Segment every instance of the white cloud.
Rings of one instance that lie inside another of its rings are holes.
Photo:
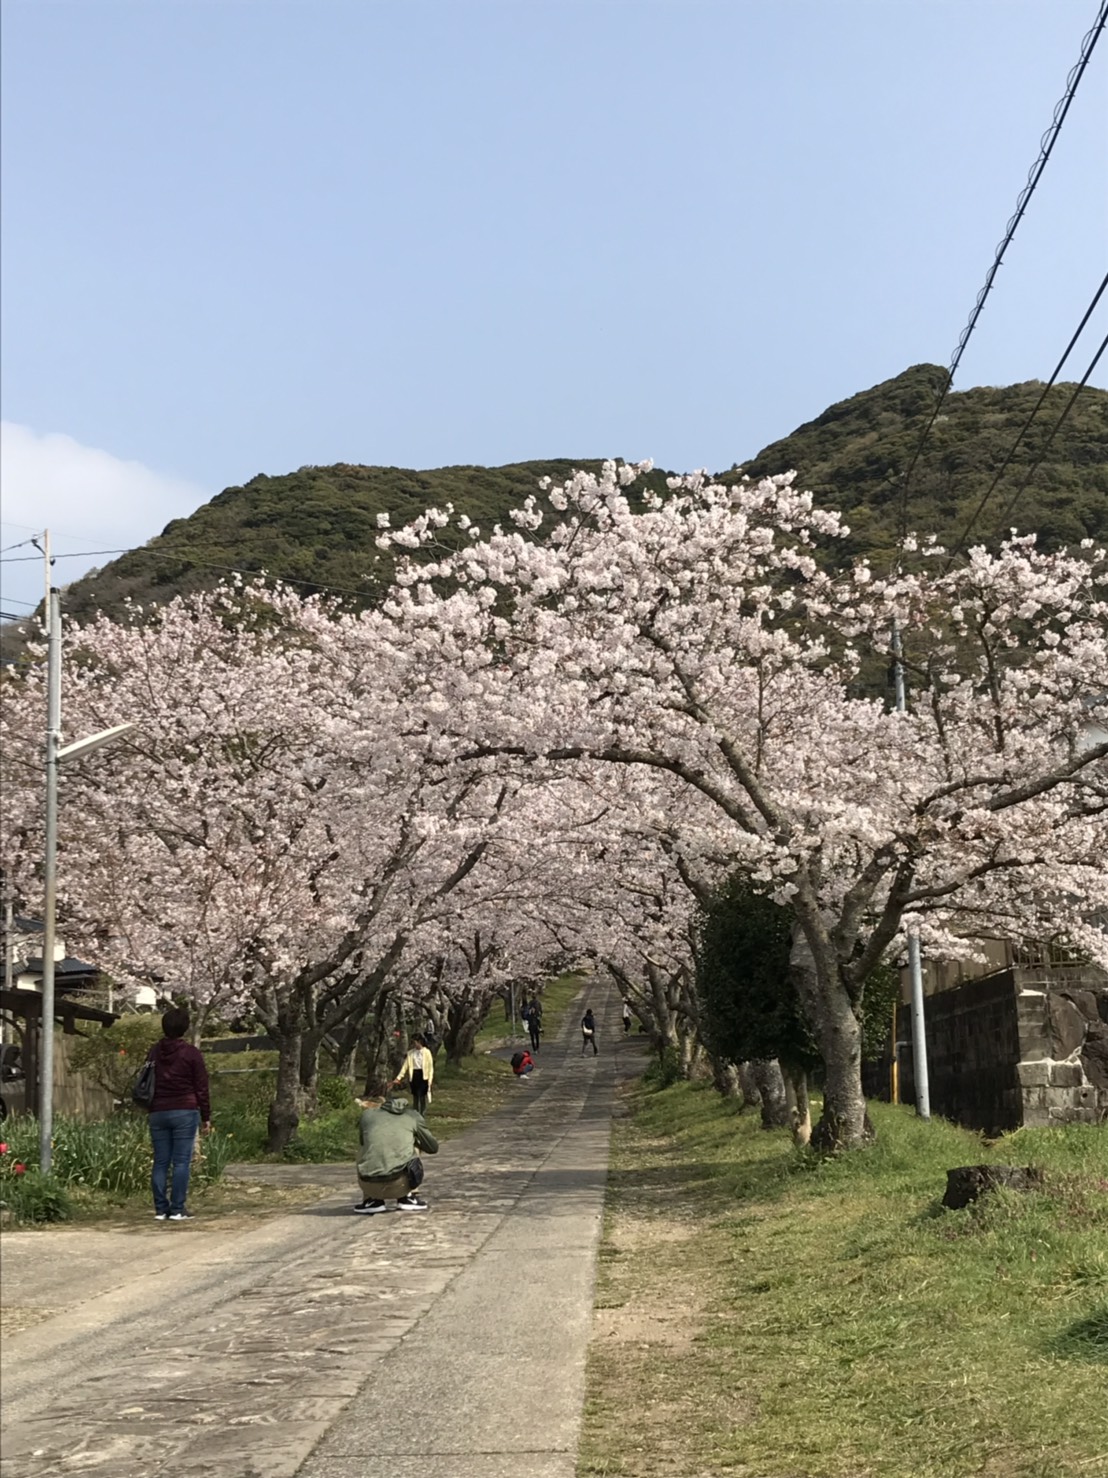
[[[188,515],[212,496],[207,490],[185,480],[162,474],[138,462],[121,459],[106,451],[83,445],[64,433],[39,434],[27,426],[7,421],[0,423],[0,489],[2,493],[2,541],[4,548],[48,527],[54,552],[61,556],[87,551],[129,548],[153,538],[171,519]],[[44,580],[41,565],[11,561],[11,554],[34,555],[32,547],[8,552],[0,569],[0,608],[18,613],[41,599]],[[110,561],[112,554],[92,557],[59,557],[54,567],[54,583],[63,585]]]

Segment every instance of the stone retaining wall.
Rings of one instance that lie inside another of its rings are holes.
[[[925,1003],[931,1112],[993,1135],[1023,1126],[1108,1120],[1108,978],[1094,968],[1072,967],[1016,967],[928,996]],[[898,1011],[902,1102],[914,1102],[910,1012],[905,1005]]]

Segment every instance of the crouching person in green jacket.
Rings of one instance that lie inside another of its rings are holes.
[[[408,1106],[407,1098],[390,1095],[383,1100],[361,1099],[363,1109],[360,1122],[360,1147],[357,1169],[363,1200],[354,1209],[357,1213],[371,1215],[386,1212],[388,1200],[395,1198],[398,1211],[425,1212],[428,1204],[414,1193],[423,1179],[423,1167],[418,1152],[437,1154],[439,1144],[429,1130],[422,1115]]]

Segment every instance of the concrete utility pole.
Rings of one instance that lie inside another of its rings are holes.
[[[930,1120],[929,1085],[921,959],[918,936],[908,935],[908,961],[910,981],[910,1010],[912,1030],[913,1064],[918,1117]],[[899,628],[894,620],[892,631],[896,709],[900,712],[906,712],[906,697]],[[896,1048],[894,1030],[894,1060]]]
[[[5,909],[4,989],[8,992],[12,991],[14,986],[14,905],[11,896],[6,900]],[[7,1017],[0,1016],[0,1045],[6,1044],[8,1039]]]
[[[47,688],[43,932],[39,1080],[39,1145],[41,1174],[50,1173],[52,1161],[56,913],[57,889],[57,836],[58,766],[67,759],[82,756],[136,727],[131,723],[116,726],[65,746],[61,746],[61,633],[60,592],[51,585],[50,539],[48,530],[43,537],[47,587]]]
[[[61,719],[61,647],[60,594],[55,588],[47,587],[47,709],[45,763],[46,772],[43,931],[39,1076],[40,1100],[39,1113],[40,1169],[43,1174],[50,1173],[52,1158],[53,1078],[54,1074],[53,1035],[55,994],[55,958],[57,867],[57,777]],[[45,548],[49,550],[49,533],[44,536]],[[50,566],[47,552],[48,582]]]

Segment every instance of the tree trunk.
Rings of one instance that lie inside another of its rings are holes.
[[[481,1024],[480,1016],[468,1002],[452,1003],[448,1014],[446,1033],[444,1040],[447,1061],[451,1064],[456,1065],[473,1052],[474,1041]]]
[[[310,1117],[318,1111],[319,1064],[320,1033],[314,1030],[303,1032],[301,1040],[298,1075],[299,1080],[298,1107],[301,1112]]]
[[[381,1097],[386,1092],[392,1077],[391,1058],[391,1041],[388,1002],[380,998],[363,1042],[366,1065],[364,1097]]]
[[[800,1146],[806,1146],[810,1143],[812,1129],[807,1074],[803,1068],[783,1067],[783,1073],[789,1119],[794,1142]]]
[[[714,1089],[726,1100],[738,1099],[742,1094],[739,1068],[733,1063],[712,1054],[710,1058],[712,1069],[712,1080]]]
[[[271,1034],[278,1036],[279,1050],[275,1095],[269,1111],[268,1124],[267,1151],[281,1154],[290,1142],[299,1124],[298,1100],[302,1037],[300,1026],[290,1024]]]
[[[739,1064],[737,1069],[739,1084],[744,1101],[744,1107],[760,1108],[762,1099],[753,1064],[749,1060]]]
[[[790,971],[802,1006],[817,1041],[825,1066],[824,1101],[822,1115],[812,1134],[811,1143],[825,1153],[863,1145],[873,1137],[861,1084],[862,1030],[839,966],[825,950],[818,962],[803,929],[797,929],[790,960]]]
[[[686,1030],[679,1029],[678,1036],[678,1050],[680,1074],[683,1080],[692,1081],[696,1079],[701,1056],[700,1046],[694,1033]]]
[[[779,1065],[776,1059],[764,1060],[752,1060],[750,1066],[760,1097],[762,1129],[790,1128],[790,1119],[783,1076]]]
[[[333,1034],[324,1040],[323,1046],[331,1057],[335,1074],[353,1084],[355,1077],[355,1062],[356,1052],[362,1029],[363,1023],[353,1024],[347,1023]]]

